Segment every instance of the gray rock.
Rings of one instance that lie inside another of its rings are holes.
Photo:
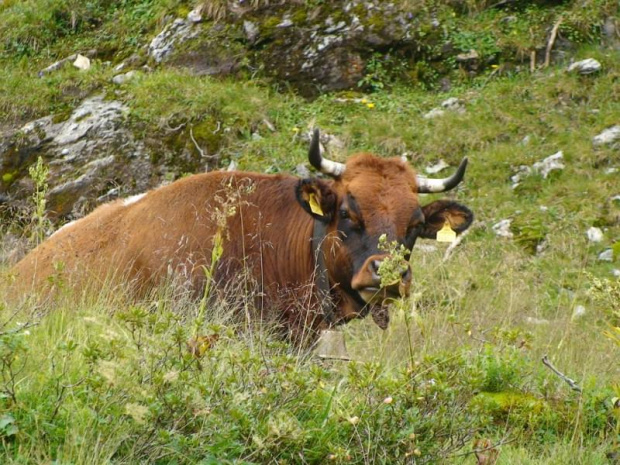
[[[191,23],[198,23],[202,21],[203,20],[202,15],[203,7],[202,5],[197,7],[188,13],[187,18]]]
[[[302,178],[306,178],[310,177],[311,174],[309,169],[305,163],[300,163],[302,164],[298,164],[295,168],[295,174]]]
[[[133,135],[123,124],[127,108],[120,102],[106,99],[101,95],[86,99],[73,112],[67,120],[55,123],[50,115],[26,124],[11,137],[18,138],[20,144],[15,159],[23,160],[24,165],[12,166],[10,170],[21,173],[19,180],[9,187],[9,194],[15,198],[15,204],[19,206],[30,196],[32,185],[26,176],[28,163],[34,161],[31,154],[42,157],[49,168],[48,215],[53,221],[62,218],[75,219],[98,203],[97,199],[110,190],[110,183],[122,187],[124,193],[146,190],[153,186],[152,172],[153,168],[150,162],[150,154],[146,151],[143,142],[135,140]],[[0,168],[5,169],[2,154],[0,149]],[[9,143],[8,148],[15,147]]]
[[[568,72],[576,72],[583,75],[593,74],[601,70],[602,68],[601,64],[595,59],[591,58],[579,61],[572,64],[568,68]]]
[[[120,85],[128,81],[136,76],[137,72],[132,70],[126,73],[117,75],[112,78],[112,82],[115,84]]]
[[[473,49],[466,53],[457,54],[456,58],[457,63],[467,63],[471,62],[478,61],[480,57],[477,51]]]
[[[163,31],[154,38],[149,45],[148,50],[149,55],[158,63],[164,61],[174,50],[175,46],[197,36],[200,31],[200,24],[191,21],[187,19],[178,18],[165,27]]]
[[[550,156],[539,162],[535,163],[532,167],[534,171],[538,172],[546,179],[551,172],[555,170],[561,170],[565,168],[564,164],[562,163],[563,159],[563,153],[564,152],[560,151],[555,154]]]
[[[455,97],[452,97],[445,100],[441,103],[441,107],[434,108],[429,112],[422,117],[426,119],[431,119],[437,117],[443,116],[446,112],[465,113],[465,107],[463,101]]]
[[[243,24],[244,31],[249,42],[253,43],[259,35],[259,28],[255,23],[245,20]]]
[[[602,132],[593,138],[593,142],[594,146],[612,145],[620,141],[620,125],[616,125],[606,129]]]
[[[425,172],[428,174],[435,174],[440,172],[451,165],[447,163],[442,159],[440,159],[436,164],[425,167]]]
[[[69,56],[56,62],[51,65],[40,71],[39,71],[38,75],[39,77],[43,77],[43,76],[59,69],[67,63],[75,60],[77,56],[77,54],[73,54]]]
[[[497,236],[507,238],[513,238],[514,235],[510,229],[511,224],[513,219],[503,219],[497,223],[492,226],[492,230],[494,231]]]
[[[440,108],[434,108],[424,115],[423,116],[424,119],[432,119],[434,118],[443,116],[446,112]]]
[[[613,250],[611,249],[606,249],[598,255],[598,260],[600,261],[613,262],[614,258]]]
[[[293,22],[290,18],[284,18],[282,22],[277,25],[276,27],[281,28],[287,28],[293,26],[294,23]]]

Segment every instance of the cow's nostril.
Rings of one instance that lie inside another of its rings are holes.
[[[379,260],[376,259],[369,262],[369,268],[373,276],[373,278],[377,279],[378,277],[379,268],[382,262],[383,261]]]

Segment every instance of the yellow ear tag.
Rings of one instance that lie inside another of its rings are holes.
[[[442,229],[437,232],[437,242],[444,242],[451,243],[455,241],[456,237],[456,233],[450,226],[449,222],[447,220],[442,228]]]
[[[315,194],[310,192],[309,197],[309,205],[312,212],[313,213],[320,216],[324,216],[324,214],[319,203],[318,202]]]

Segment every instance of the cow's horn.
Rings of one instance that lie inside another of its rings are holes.
[[[457,186],[462,180],[464,176],[468,161],[465,157],[460,164],[455,174],[447,178],[441,179],[431,179],[421,176],[417,176],[418,192],[421,193],[436,193],[450,190]]]
[[[309,152],[309,161],[313,167],[325,174],[335,177],[339,177],[344,173],[346,166],[342,163],[332,161],[322,157],[321,155],[320,142],[320,136],[319,129],[314,129]]]

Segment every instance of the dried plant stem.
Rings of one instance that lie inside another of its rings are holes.
[[[558,31],[563,19],[564,18],[560,17],[553,27],[549,40],[547,44],[544,63],[545,68],[549,66],[550,62],[550,55],[556,39]]]
[[[575,381],[568,377],[562,373],[556,368],[553,365],[548,358],[546,354],[542,359],[542,363],[568,384],[572,390],[581,393],[582,391],[581,387],[578,386]]]

